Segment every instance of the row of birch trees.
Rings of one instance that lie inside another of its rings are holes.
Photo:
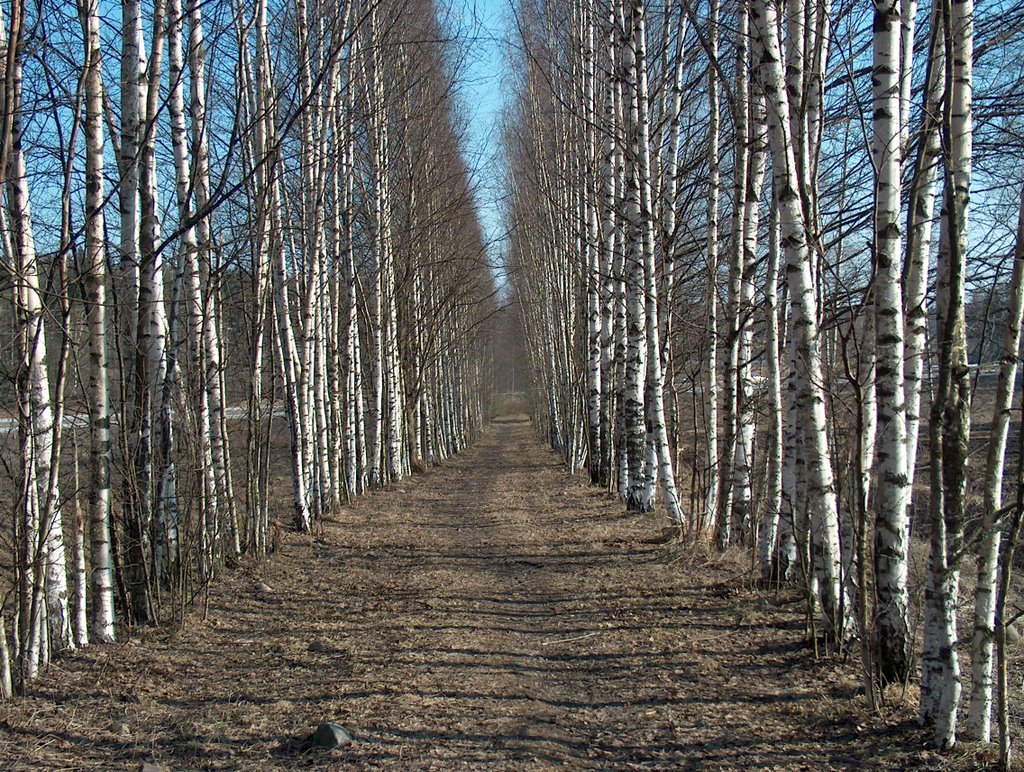
[[[309,532],[354,494],[389,483],[463,449],[483,423],[490,371],[486,326],[493,288],[460,144],[462,128],[455,89],[459,57],[431,0],[223,0],[122,0],[118,3],[11,0],[0,5],[2,314],[4,499],[12,503],[1,543],[0,693],[24,688],[60,652],[121,637],[130,625],[181,620],[183,606],[206,589],[223,565],[268,553],[281,526]]]
[[[886,685],[920,683],[920,717],[935,728],[936,745],[952,747],[959,727],[972,739],[991,740],[994,693],[1001,699],[999,735],[1009,759],[1005,667],[994,668],[995,642],[1010,611],[1002,608],[1021,519],[1020,459],[1005,471],[1006,447],[1020,443],[1018,368],[1024,270],[1024,200],[1021,196],[1024,11],[1001,3],[976,16],[971,0],[838,0],[689,0],[665,4],[630,0],[525,0],[519,4],[521,47],[517,93],[504,127],[509,164],[509,268],[530,370],[532,417],[569,466],[620,497],[629,510],[650,511],[658,499],[681,538],[750,547],[764,581],[805,587],[813,639],[862,658],[870,703],[884,699]],[[976,574],[975,614],[959,620],[961,572]],[[926,572],[912,577],[912,533],[928,554]],[[961,696],[963,652],[970,652],[969,700]],[[965,727],[957,722],[961,703],[968,703]],[[985,432],[971,440],[972,416]]]

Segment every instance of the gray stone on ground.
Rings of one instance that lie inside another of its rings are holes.
[[[149,762],[143,762],[140,767],[139,772],[170,772],[169,768],[163,765]]]
[[[261,581],[256,583],[254,588],[257,593],[268,593],[272,592],[272,588],[266,584]]]
[[[350,744],[353,740],[352,736],[346,728],[340,724],[328,721],[320,724],[314,733],[312,739],[313,746],[317,748],[331,749],[341,747]]]

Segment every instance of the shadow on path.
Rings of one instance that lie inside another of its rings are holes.
[[[666,561],[667,548],[643,543],[662,525],[654,516],[623,517],[619,503],[565,475],[557,457],[537,442],[527,422],[506,421],[493,425],[473,450],[386,492],[369,494],[326,525],[322,543],[291,535],[280,557],[260,573],[251,567],[226,576],[211,595],[209,621],[194,620],[180,635],[155,630],[122,647],[94,648],[60,662],[31,698],[1,709],[0,760],[6,767],[123,767],[151,760],[175,769],[391,767],[396,769],[465,768],[834,768],[855,765],[910,767],[916,755],[878,756],[879,743],[905,750],[913,731],[867,729],[854,680],[833,663],[815,663],[803,644],[798,605],[785,598],[762,598],[744,588],[741,567],[727,562]],[[335,752],[306,752],[300,740],[325,718],[345,723],[357,741]],[[257,577],[274,590],[258,597],[251,589]]]

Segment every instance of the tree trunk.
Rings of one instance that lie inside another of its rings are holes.
[[[909,537],[906,414],[904,387],[904,329],[902,288],[901,185],[902,180],[900,86],[901,64],[900,40],[901,30],[899,0],[876,0],[874,21],[873,100],[873,160],[876,171],[874,222],[874,296],[876,376],[879,434],[876,442],[878,477],[875,498],[875,521],[876,663],[882,683],[899,683],[908,678],[912,655],[909,622],[908,560]]]
[[[111,547],[110,486],[111,451],[108,389],[106,323],[106,266],[103,204],[104,150],[103,127],[103,91],[101,67],[99,0],[79,0],[79,13],[82,21],[85,52],[85,99],[86,184],[85,263],[82,271],[86,294],[89,362],[89,382],[86,396],[90,423],[90,506],[92,601],[91,634],[95,642],[114,642],[113,572]]]
[[[840,644],[849,634],[847,622],[851,612],[841,580],[838,513],[830,450],[828,444],[818,324],[816,287],[812,272],[808,235],[800,193],[802,184],[796,173],[796,159],[790,129],[790,109],[784,81],[779,42],[777,0],[755,0],[751,12],[753,39],[757,48],[754,58],[758,80],[765,93],[768,106],[769,134],[773,160],[774,183],[777,187],[781,230],[785,255],[797,366],[797,413],[803,425],[808,504],[812,520],[815,566],[828,634]]]
[[[1024,313],[1024,191],[1022,191],[1019,211],[1017,237],[1008,302],[1006,325],[1002,345],[984,477],[984,515],[982,536],[977,563],[978,575],[975,600],[974,631],[972,643],[972,687],[967,729],[970,738],[984,742],[991,741],[992,683],[993,651],[995,628],[996,587],[1001,538],[1001,531],[997,513],[1001,510],[1005,455],[1011,420],[1011,411],[1018,371],[1022,317]]]
[[[938,390],[932,405],[932,537],[928,587],[926,591],[925,647],[922,658],[921,713],[924,720],[934,722],[936,747],[949,748],[955,744],[961,677],[957,650],[956,613],[959,585],[959,570],[964,532],[967,463],[970,422],[970,386],[966,344],[965,301],[965,278],[972,154],[972,119],[973,3],[965,0],[944,6],[947,51],[945,78],[947,97],[943,119],[943,145],[947,149],[937,290]]]

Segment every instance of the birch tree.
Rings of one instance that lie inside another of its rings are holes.
[[[805,217],[801,201],[802,182],[797,173],[797,163],[792,136],[790,107],[785,85],[779,40],[777,7],[773,0],[757,0],[751,7],[752,35],[758,49],[754,56],[756,76],[765,94],[768,107],[768,130],[772,154],[774,185],[779,189],[778,202],[793,325],[791,346],[795,352],[797,386],[796,411],[804,429],[808,506],[812,515],[815,567],[829,633],[841,642],[848,633],[846,622],[850,609],[841,580],[838,512],[830,452],[828,446],[817,316],[817,303]]]
[[[1022,192],[1008,302],[1007,319],[1002,343],[991,430],[984,472],[984,511],[981,541],[978,557],[971,663],[972,667],[971,695],[967,726],[968,736],[986,743],[991,740],[991,716],[993,700],[993,660],[996,624],[1005,625],[1005,620],[996,620],[996,585],[1001,541],[1000,514],[1003,504],[1004,463],[1009,434],[1011,413],[1019,360],[1021,327],[1024,310],[1024,192]]]
[[[878,482],[875,497],[876,514],[875,575],[877,646],[877,665],[883,682],[899,682],[908,677],[912,653],[909,626],[909,593],[907,583],[907,560],[909,545],[907,450],[904,381],[904,325],[901,286],[902,269],[901,206],[902,151],[901,98],[901,39],[900,6],[887,0],[875,3],[873,74],[873,160],[877,175],[874,220],[874,297],[877,405],[879,432],[877,443]]]
[[[22,137],[22,58],[20,42],[8,38],[4,19],[0,15],[0,52],[3,56],[4,83],[12,83],[6,101],[11,120],[4,141],[7,214],[0,221],[5,262],[4,267],[14,291],[14,308],[19,344],[20,372],[16,391],[18,395],[20,445],[24,450],[21,535],[23,556],[20,571],[23,583],[22,596],[31,606],[19,631],[28,639],[21,656],[31,678],[37,666],[48,663],[49,652],[74,648],[68,599],[61,495],[59,490],[60,410],[55,423],[47,361],[45,323]]]
[[[967,223],[972,165],[972,112],[973,4],[968,0],[943,7],[947,52],[945,77],[947,94],[942,121],[943,144],[946,148],[937,289],[938,385],[931,409],[931,441],[932,523],[928,582],[925,601],[925,640],[922,658],[921,715],[935,726],[935,744],[941,748],[955,745],[961,677],[957,647],[956,610],[959,587],[959,568],[964,536],[967,457],[970,426],[970,397],[964,312],[966,254],[968,243]]]
[[[99,8],[97,0],[80,0],[78,7],[85,48],[85,100],[86,116],[84,127],[86,158],[85,264],[82,271],[87,309],[88,344],[90,366],[87,399],[90,427],[90,478],[91,586],[92,590],[91,637],[95,642],[112,642],[114,638],[113,570],[111,548],[111,450],[108,390],[106,308],[106,259],[104,253],[104,179],[103,96]]]

